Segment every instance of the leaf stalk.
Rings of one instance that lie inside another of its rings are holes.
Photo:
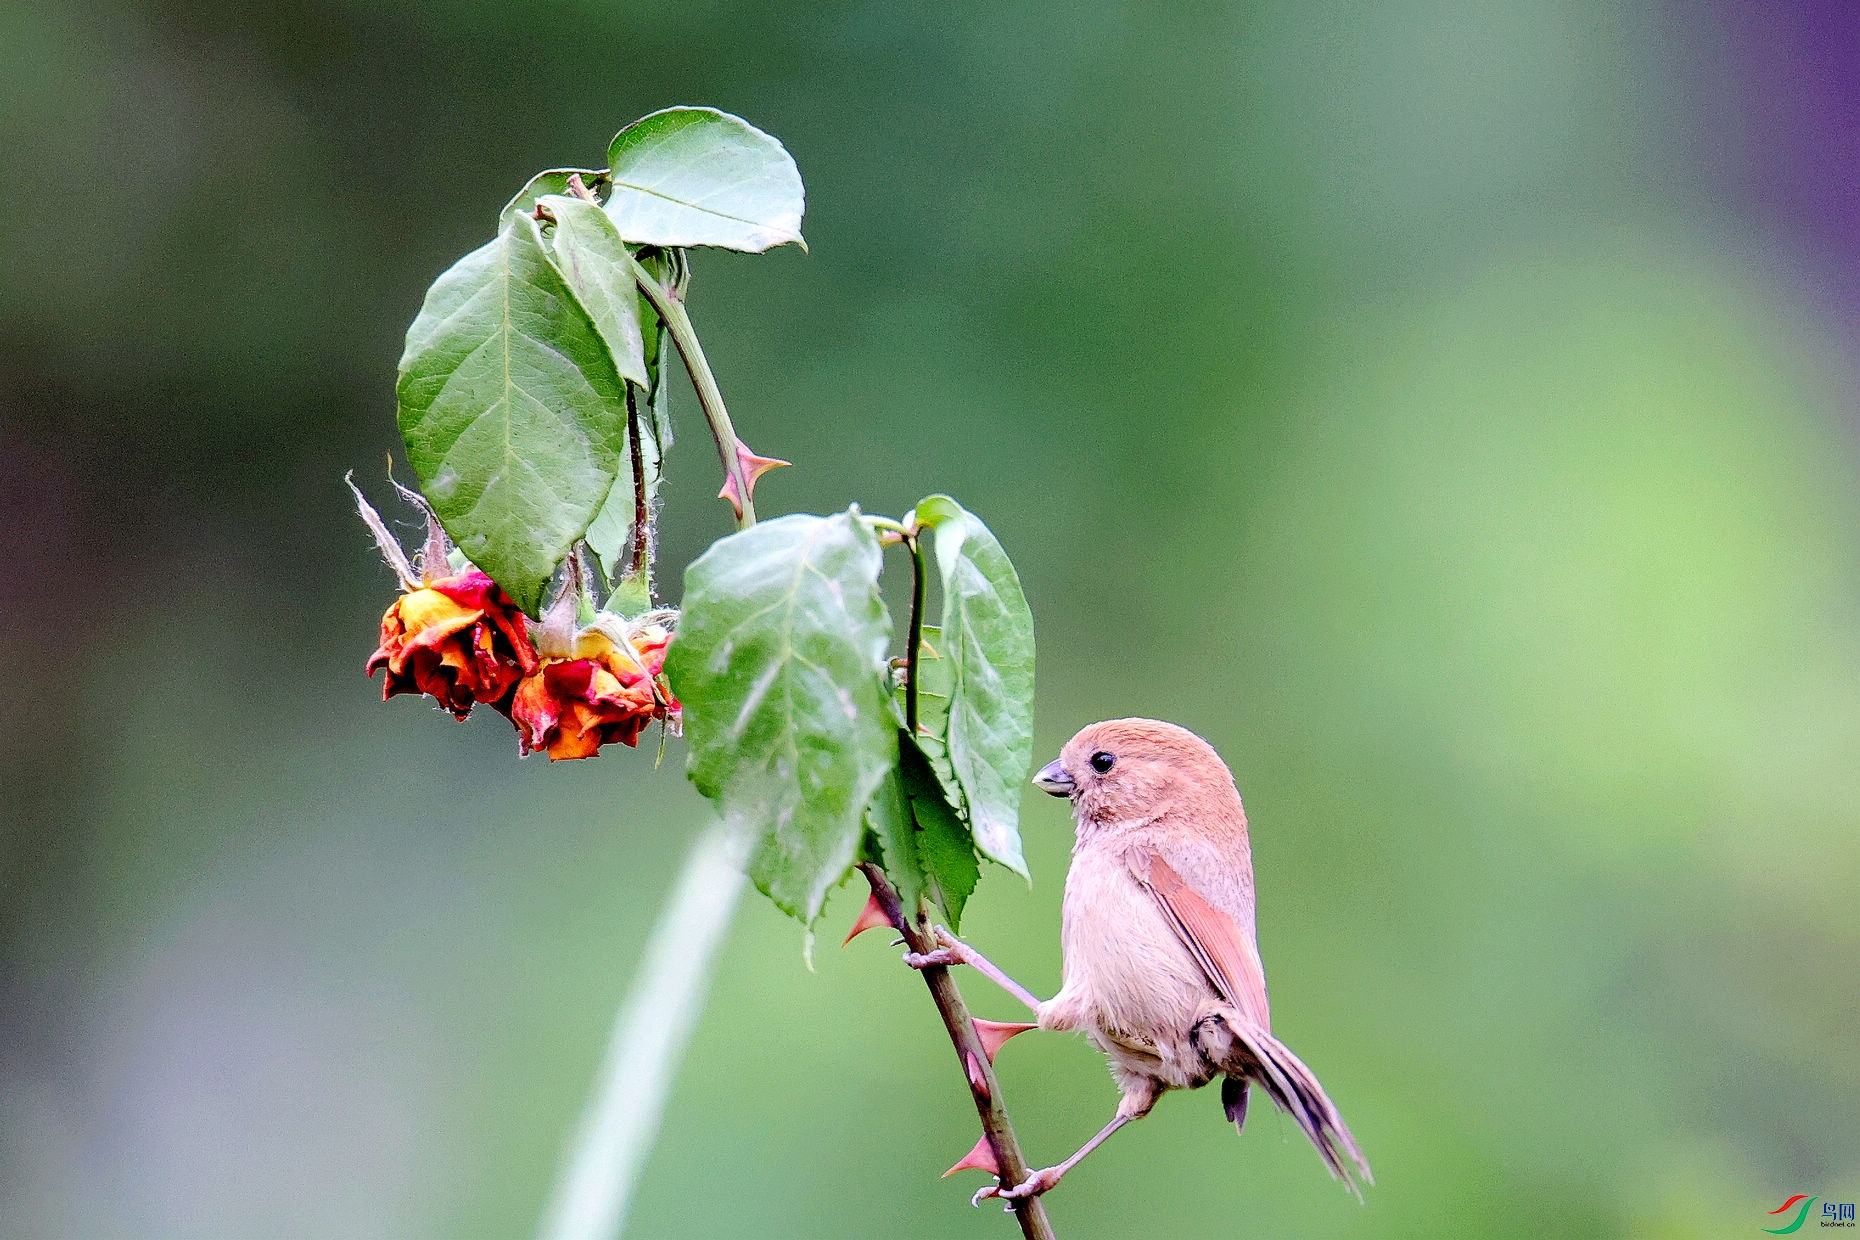
[[[923,625],[923,613],[926,575],[924,557],[917,532],[907,532],[903,537],[912,559],[912,593],[907,633],[905,703],[906,729],[914,744],[919,731],[918,678]]]
[[[647,570],[651,543],[650,512],[641,441],[641,422],[633,384],[626,386],[627,428],[635,507],[629,575],[637,575]],[[662,366],[658,382],[665,382]],[[652,591],[649,579],[647,583],[649,598]]]

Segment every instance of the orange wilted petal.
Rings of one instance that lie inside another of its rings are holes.
[[[989,1063],[993,1064],[1000,1047],[1014,1036],[1038,1027],[1034,1024],[997,1022],[975,1018],[973,1022],[978,1038],[988,1058]]]
[[[380,646],[365,666],[368,675],[386,667],[385,699],[401,693],[429,694],[462,720],[478,702],[506,711],[519,678],[536,670],[536,657],[523,615],[490,578],[476,569],[410,589],[393,602],[382,619]]]
[[[547,751],[552,761],[596,757],[602,745],[615,742],[635,747],[648,723],[657,718],[673,725],[679,719],[680,705],[659,679],[671,634],[655,623],[617,639],[596,627],[575,635],[569,657],[548,656],[516,686],[508,713],[517,727],[520,753]]]
[[[985,1132],[973,1148],[963,1159],[943,1173],[943,1179],[964,1169],[980,1169],[998,1177],[1001,1174],[996,1156]]]
[[[760,476],[776,468],[790,466],[791,462],[779,459],[762,457],[756,454],[739,438],[735,446],[739,465],[749,492],[748,499],[752,501],[755,484]],[[728,474],[718,497],[730,501],[739,520],[743,513],[743,497],[737,493],[736,474],[732,472]]]
[[[861,933],[871,929],[893,926],[878,899],[876,893],[870,893],[862,910],[842,944],[842,949]]]

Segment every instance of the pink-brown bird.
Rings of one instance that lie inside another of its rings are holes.
[[[1016,1198],[1045,1192],[1118,1128],[1147,1114],[1167,1089],[1198,1088],[1220,1077],[1223,1107],[1237,1129],[1244,1126],[1249,1088],[1256,1085],[1303,1129],[1332,1173],[1361,1198],[1357,1181],[1374,1182],[1357,1144],[1316,1078],[1292,1052],[1271,1035],[1267,990],[1255,932],[1255,892],[1244,806],[1228,768],[1208,742],[1181,727],[1144,718],[1096,722],[1080,731],[1032,781],[1045,792],[1071,799],[1077,836],[1063,902],[1063,987],[1051,1000],[1040,1002],[967,945],[948,938],[942,951],[908,959],[913,963],[967,963],[979,968],[1035,1009],[1039,1029],[1082,1031],[1107,1057],[1122,1098],[1114,1118],[1073,1156],[1010,1188],[987,1187],[976,1197]]]

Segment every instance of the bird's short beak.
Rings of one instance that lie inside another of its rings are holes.
[[[1033,777],[1032,784],[1051,795],[1058,797],[1069,797],[1075,789],[1075,783],[1062,767],[1060,760],[1056,759],[1044,767]]]

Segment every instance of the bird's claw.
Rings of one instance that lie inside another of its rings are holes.
[[[979,1206],[983,1199],[1000,1199],[1007,1203],[1006,1209],[1012,1210],[1012,1202],[1044,1194],[1057,1185],[1063,1173],[1059,1168],[1051,1167],[1031,1172],[1025,1180],[1010,1188],[1002,1188],[998,1184],[985,1186],[972,1197],[972,1206]]]
[[[935,966],[946,967],[971,963],[963,943],[942,926],[937,925],[933,932],[938,948],[926,953],[909,952],[904,955],[904,962],[911,967],[919,969]]]

